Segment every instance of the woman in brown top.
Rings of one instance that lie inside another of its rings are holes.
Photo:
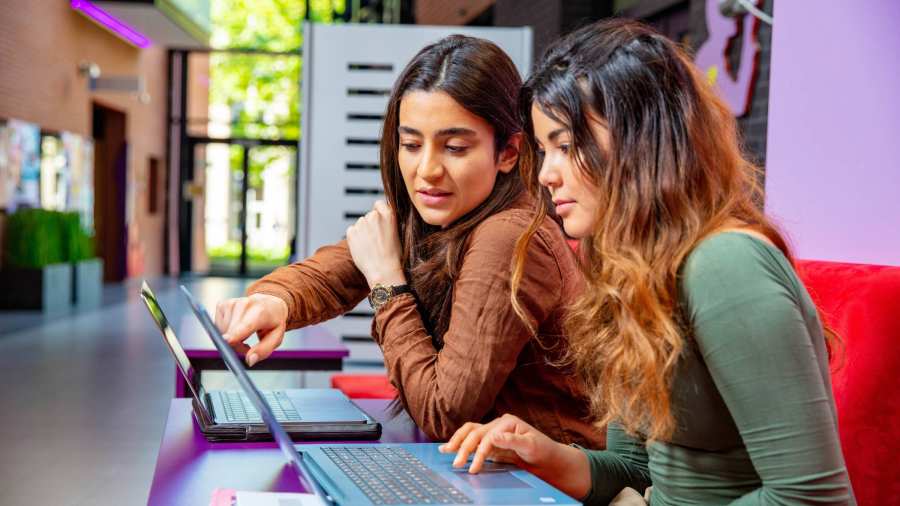
[[[225,301],[217,307],[216,321],[233,347],[245,353],[248,366],[268,356],[281,342],[284,330],[319,323],[351,310],[369,294],[376,309],[372,335],[382,349],[389,377],[412,418],[429,437],[444,441],[468,420],[485,420],[504,413],[515,413],[558,440],[602,448],[603,434],[587,422],[587,404],[570,372],[550,365],[562,350],[561,317],[580,285],[576,261],[557,223],[548,218],[536,224],[536,239],[527,244],[525,273],[518,282],[519,301],[527,318],[518,317],[510,301],[511,263],[518,239],[533,220],[533,207],[516,173],[522,132],[515,108],[521,80],[510,58],[492,42],[455,34],[423,48],[406,67],[396,83],[387,107],[381,142],[381,167],[386,199],[347,230],[347,240],[322,248],[304,261],[278,269],[249,287],[247,297]],[[256,331],[261,341],[251,348],[242,342]]]

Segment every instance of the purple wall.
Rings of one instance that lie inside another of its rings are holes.
[[[766,208],[788,234],[799,258],[896,265],[900,265],[900,28],[900,0],[823,1],[819,0],[784,0],[775,3],[771,65],[766,184]]]

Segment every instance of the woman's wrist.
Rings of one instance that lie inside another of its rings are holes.
[[[541,477],[575,499],[581,500],[587,496],[591,490],[590,464],[586,454],[578,448],[560,443],[556,443],[554,454],[545,467],[546,471]]]
[[[368,280],[370,289],[377,285],[388,286],[395,286],[408,284],[403,270],[398,268],[381,273],[375,274]]]

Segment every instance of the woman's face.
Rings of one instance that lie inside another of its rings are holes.
[[[490,124],[482,118],[469,112],[444,92],[413,91],[403,95],[399,110],[399,165],[410,199],[423,220],[430,225],[447,227],[482,203],[492,192],[498,172],[508,173],[515,165],[518,155],[518,136],[499,155],[495,156],[494,131]]]
[[[531,113],[535,136],[539,150],[544,154],[538,177],[540,184],[548,188],[557,213],[562,218],[565,231],[571,237],[582,238],[593,234],[599,207],[598,188],[587,179],[575,163],[571,132],[569,128],[546,115],[539,107],[533,104]],[[609,132],[599,121],[593,121],[594,139],[601,143],[601,148],[608,146]]]

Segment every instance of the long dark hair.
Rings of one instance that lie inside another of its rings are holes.
[[[525,152],[535,149],[531,113],[533,105],[572,131],[574,162],[585,178],[595,186],[600,205],[592,234],[581,241],[580,252],[587,290],[571,309],[567,324],[571,357],[589,393],[592,411],[601,425],[617,419],[631,432],[640,431],[651,440],[669,437],[676,426],[671,407],[670,386],[676,363],[690,334],[678,297],[678,273],[685,259],[702,239],[737,222],[766,235],[790,260],[791,254],[785,240],[756,204],[762,201],[757,168],[743,155],[734,117],[693,65],[684,49],[640,22],[608,19],[575,31],[551,45],[520,93],[520,114],[523,119]],[[539,161],[530,159],[521,165],[522,178],[539,199],[547,199],[538,182]],[[608,149],[595,138],[591,122],[600,119],[611,135]],[[526,235],[519,241],[513,280],[521,278],[524,249],[530,236]]]
[[[398,163],[399,136],[398,131],[400,104],[405,94],[413,91],[444,92],[454,99],[459,105],[488,122],[493,127],[495,158],[499,156],[513,135],[521,131],[516,105],[521,79],[517,70],[507,54],[490,41],[461,35],[451,35],[423,48],[405,68],[395,84],[387,106],[380,147],[381,173],[387,201],[396,213],[402,250],[402,264],[418,301],[420,312],[436,347],[440,348],[449,325],[454,283],[459,272],[466,243],[474,228],[487,217],[507,208],[524,192],[516,170],[498,174],[492,192],[480,205],[445,228],[428,225],[417,212],[407,191]]]

